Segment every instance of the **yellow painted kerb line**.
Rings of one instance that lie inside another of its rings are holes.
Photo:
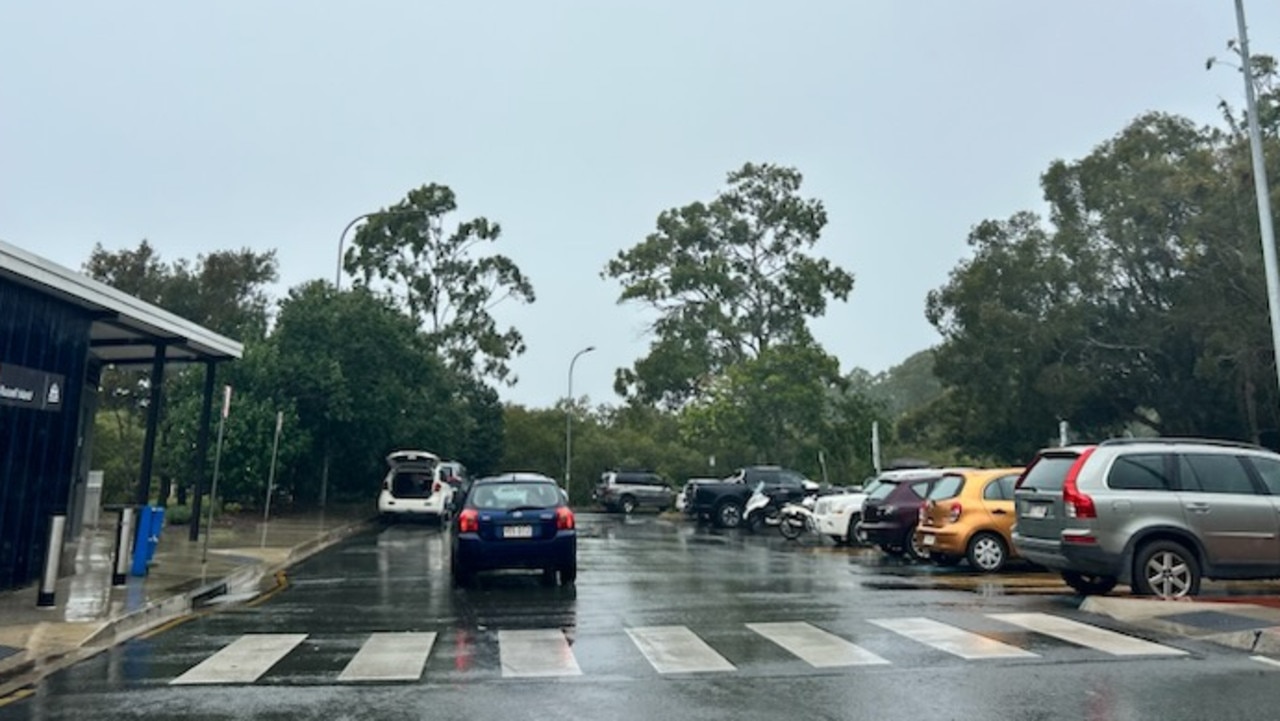
[[[215,607],[200,612],[194,613],[172,620],[154,628],[141,635],[140,638],[147,639],[176,627],[191,620],[204,616],[217,610]],[[248,607],[256,606],[272,598],[288,587],[287,576],[284,571],[280,571],[275,574],[276,586],[263,594],[243,604]]]
[[[0,698],[0,707],[2,707],[20,700],[27,698],[35,693],[34,689],[28,688],[22,688],[24,689],[19,689],[4,697]]]
[[[276,586],[270,590],[245,604],[246,606],[253,607],[264,603],[288,588],[288,580],[285,571],[279,571],[275,574]]]

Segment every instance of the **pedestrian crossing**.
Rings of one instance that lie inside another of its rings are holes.
[[[975,663],[1041,659],[1044,647],[1033,640],[1043,635],[1073,648],[1118,658],[1186,656],[1183,650],[1056,615],[1044,613],[982,614],[980,632],[928,617],[875,618],[857,622],[858,631],[846,624],[835,631],[804,621],[746,623],[731,629],[719,629],[706,638],[683,625],[625,627],[614,655],[633,655],[660,677],[734,673],[742,668],[731,659],[774,653],[796,662],[799,668],[833,670],[918,663],[922,652]],[[437,646],[437,632],[381,632],[368,635],[333,679],[337,683],[386,683],[431,680],[430,659]],[[310,637],[300,633],[244,634],[168,682],[172,685],[257,684]],[[572,636],[559,628],[496,630],[497,670],[502,679],[557,679],[592,675],[592,668],[581,666]],[[767,647],[776,649],[743,653],[743,643],[749,648]],[[1017,638],[1041,652],[1014,644]],[[733,634],[734,643],[725,643],[726,634]]]

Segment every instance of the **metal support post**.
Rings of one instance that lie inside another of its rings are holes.
[[[115,555],[112,578],[112,586],[117,587],[126,585],[126,576],[129,569],[131,552],[131,541],[133,537],[134,511],[133,507],[127,507],[120,510],[117,526],[117,533]]]
[[[63,545],[66,515],[56,515],[51,517],[47,552],[41,584],[38,595],[37,606],[41,608],[53,608],[56,603],[55,594]]]

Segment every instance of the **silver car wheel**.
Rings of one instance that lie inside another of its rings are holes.
[[[981,570],[987,571],[999,568],[1004,563],[1004,550],[1001,544],[992,537],[985,536],[978,539],[974,545],[974,559]]]
[[[1148,561],[1145,568],[1145,578],[1154,595],[1165,599],[1182,598],[1190,593],[1194,575],[1185,560],[1177,553],[1170,551],[1160,551],[1152,556]]]

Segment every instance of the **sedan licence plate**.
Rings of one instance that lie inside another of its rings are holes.
[[[502,530],[502,538],[532,538],[532,534],[533,529],[531,525],[517,525],[515,526],[505,526]]]

